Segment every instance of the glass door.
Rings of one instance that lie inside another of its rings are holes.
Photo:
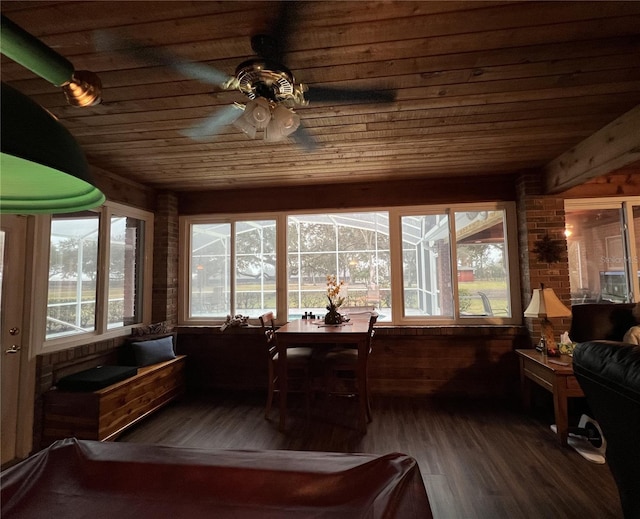
[[[640,270],[638,263],[638,252],[640,248],[640,239],[636,229],[640,230],[640,203],[636,198],[624,199],[617,199],[597,200],[566,200],[565,205],[565,232],[568,247],[571,295],[572,304],[599,302],[607,302],[620,303],[637,301],[640,291],[638,287]]]

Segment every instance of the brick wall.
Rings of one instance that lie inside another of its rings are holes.
[[[530,301],[533,289],[539,288],[542,282],[546,288],[552,288],[558,297],[566,306],[570,308],[570,292],[568,254],[566,248],[564,198],[543,195],[542,174],[536,171],[520,174],[516,181],[516,194],[522,302],[522,309],[526,308]],[[534,250],[538,241],[542,239],[546,234],[553,240],[563,244],[560,255],[560,261],[551,263],[540,260]],[[540,320],[526,318],[525,323],[532,336],[532,345],[540,336]],[[552,319],[556,336],[569,329],[570,318]]]
[[[152,322],[166,321],[171,327],[177,324],[178,288],[178,242],[179,230],[177,197],[173,192],[158,192],[157,201],[157,209],[155,213],[154,232],[153,283]]]

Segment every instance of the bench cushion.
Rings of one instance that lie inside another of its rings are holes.
[[[129,366],[99,366],[94,368],[89,369],[61,378],[56,385],[60,390],[75,391],[95,391],[131,377],[137,374],[137,368]]]

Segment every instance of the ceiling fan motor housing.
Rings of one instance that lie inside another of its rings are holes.
[[[279,102],[291,100],[295,100],[297,94],[294,76],[289,69],[282,65],[275,62],[262,59],[253,59],[244,62],[239,65],[236,70],[236,77],[239,83],[239,90],[252,100],[261,97],[265,98],[273,102]]]

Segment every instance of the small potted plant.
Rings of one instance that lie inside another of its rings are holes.
[[[328,311],[324,319],[325,324],[340,324],[342,321],[342,317],[338,310],[338,308],[344,303],[344,298],[339,296],[340,289],[344,282],[345,281],[338,281],[336,275],[327,275],[327,296],[329,303],[326,307]]]

